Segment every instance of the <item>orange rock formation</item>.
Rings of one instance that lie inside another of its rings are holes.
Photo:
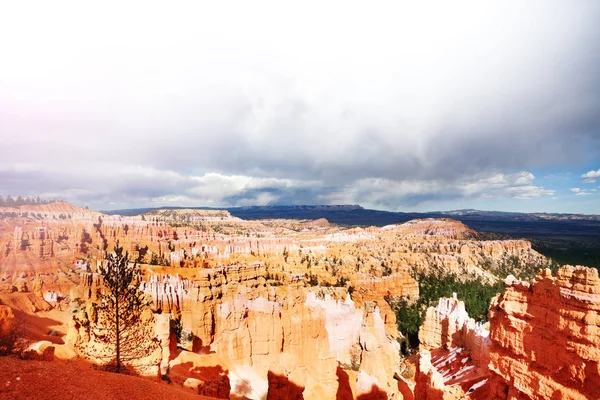
[[[597,269],[567,266],[559,270],[555,278],[549,270],[542,271],[533,282],[520,281],[509,275],[505,282],[508,288],[491,302],[489,331],[483,326],[474,323],[466,314],[463,303],[454,299],[442,299],[436,308],[430,307],[419,335],[422,344],[416,381],[415,396],[424,399],[455,399],[460,398],[483,399],[600,399],[600,317],[600,282]]]
[[[492,341],[490,352],[490,369],[502,378],[508,398],[525,399],[595,399],[600,398],[600,283],[597,269],[567,266],[560,269],[554,278],[548,269],[538,275],[535,282],[530,283],[507,279],[507,290],[494,300],[490,308],[490,337]]]
[[[16,323],[14,314],[11,308],[4,305],[0,305],[0,354],[9,353],[12,349],[13,346],[16,339]]]
[[[468,397],[474,399],[487,399],[489,395],[489,381],[491,374],[488,368],[490,342],[488,329],[470,318],[466,312],[464,303],[454,298],[441,298],[437,306],[428,308],[424,322],[419,331],[420,349],[415,391],[416,398],[423,399],[454,399]]]
[[[31,350],[53,347],[57,358],[85,357],[100,362],[105,353],[87,326],[98,317],[93,304],[102,285],[96,269],[117,241],[143,264],[145,279],[140,288],[152,299],[152,308],[144,316],[150,336],[146,356],[135,361],[134,368],[145,374],[166,374],[195,392],[220,397],[227,395],[279,399],[301,397],[308,399],[359,398],[403,398],[398,385],[400,359],[395,315],[385,299],[396,296],[417,298],[419,288],[413,276],[420,272],[450,273],[490,281],[496,279],[489,270],[513,257],[531,263],[545,261],[526,241],[481,241],[461,222],[443,219],[427,219],[379,228],[340,228],[323,221],[304,222],[279,220],[243,221],[224,212],[196,210],[163,210],[136,217],[109,216],[61,203],[0,210],[0,296],[15,303],[24,314],[51,313],[71,320],[62,344],[59,338],[51,343],[39,343]],[[457,300],[445,300],[429,311],[422,332],[423,349],[431,352],[422,355],[416,394],[469,395],[508,391],[534,397],[529,392],[505,378],[511,368],[519,368],[535,354],[536,369],[526,370],[542,374],[555,367],[540,354],[525,351],[518,343],[537,331],[527,332],[526,324],[516,325],[522,332],[508,325],[523,317],[515,303],[537,301],[522,284],[508,288],[506,296],[521,296],[505,310],[502,296],[492,312],[492,345],[481,327],[470,320]],[[579,393],[589,394],[590,370],[594,341],[586,342],[596,308],[588,308],[582,315],[584,333],[565,332],[576,338],[566,344],[586,356],[568,359],[580,366],[549,380],[564,386],[569,378],[583,381]],[[187,350],[175,350],[172,323],[181,323],[179,345]],[[569,289],[583,299],[587,286],[580,282]],[[574,321],[580,315],[569,309],[575,299],[563,305]],[[491,356],[491,371],[486,367]],[[522,383],[527,379],[516,373]]]

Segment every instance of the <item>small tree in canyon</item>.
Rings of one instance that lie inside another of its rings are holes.
[[[114,253],[108,255],[106,265],[99,266],[99,272],[103,279],[104,286],[100,296],[100,304],[98,310],[101,317],[102,325],[96,327],[96,337],[114,348],[114,357],[116,372],[120,372],[123,362],[142,356],[150,350],[146,345],[149,337],[148,326],[141,319],[142,312],[147,305],[143,293],[139,288],[142,276],[139,266],[135,263],[130,262],[128,252],[123,253],[123,249],[117,242],[114,249]]]

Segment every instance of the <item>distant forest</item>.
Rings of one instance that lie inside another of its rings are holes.
[[[16,207],[24,205],[39,205],[52,203],[58,201],[54,199],[42,199],[38,196],[39,197],[25,197],[19,196],[14,199],[10,194],[5,198],[0,194],[0,207]]]

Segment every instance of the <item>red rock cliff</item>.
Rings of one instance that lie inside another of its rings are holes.
[[[554,278],[548,269],[540,274],[532,284],[507,279],[507,290],[492,301],[490,309],[490,337],[492,341],[490,369],[504,381],[506,397],[516,399],[600,399],[600,282],[597,269],[567,266],[560,269]]]

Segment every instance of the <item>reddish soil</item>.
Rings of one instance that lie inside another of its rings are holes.
[[[0,357],[0,399],[88,399],[101,400],[124,399],[192,399],[210,400],[211,398],[196,395],[190,390],[149,379],[94,370],[80,363],[56,361],[52,362],[36,361],[26,361],[11,357]]]

